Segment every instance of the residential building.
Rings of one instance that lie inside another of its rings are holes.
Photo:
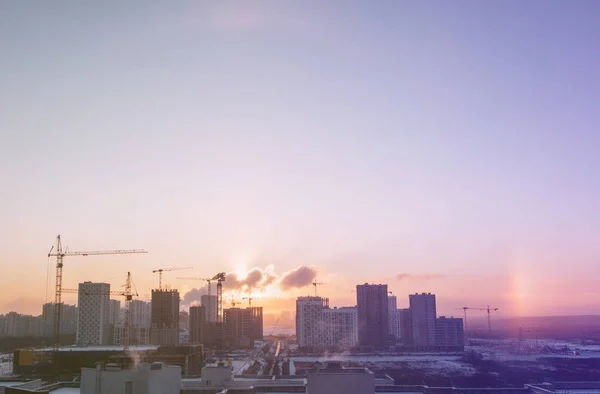
[[[0,336],[17,337],[39,337],[43,336],[43,321],[42,316],[23,315],[15,312],[10,312],[5,315],[0,315]]]
[[[85,282],[79,284],[78,291],[78,320],[76,341],[79,346],[96,345],[105,345],[109,344],[110,332],[109,318],[110,306],[110,284],[106,283],[99,283]]]
[[[249,307],[245,309],[249,310],[251,316],[252,324],[252,328],[251,336],[253,341],[259,340],[263,340],[263,307]]]
[[[358,346],[358,316],[356,308],[329,308],[329,301],[320,297],[299,297],[296,301],[296,333],[298,340],[299,347],[308,350],[321,350],[328,349],[339,350],[352,348]]]
[[[375,348],[381,348],[389,345],[389,334],[388,295],[387,285],[383,284],[376,285],[374,284],[365,284],[363,285],[357,285],[358,334],[360,346]]]
[[[154,289],[152,291],[151,320],[151,343],[155,345],[177,345],[179,341],[179,308],[180,300],[178,290]]]
[[[323,339],[324,343],[324,348],[329,349],[349,349],[358,346],[358,315],[357,308],[353,307],[343,307],[335,308],[324,308],[322,311],[322,318],[323,324],[326,328]]]
[[[249,310],[234,307],[232,308],[224,309],[224,324],[225,346],[232,349],[241,348],[249,348],[253,347],[252,330],[252,317]]]
[[[436,305],[435,295],[430,293],[422,293],[420,294],[413,294],[409,295],[409,299],[412,316],[413,342],[415,349],[420,350],[426,350],[435,346]]]
[[[12,311],[5,315],[5,327],[4,331],[6,336],[9,337],[13,337],[18,336],[19,320],[20,315],[16,312]]]
[[[412,346],[414,341],[413,340],[412,312],[410,308],[404,308],[402,309],[398,309],[399,321],[400,330],[401,334],[401,342],[406,346]]]
[[[213,295],[203,294],[200,299],[200,304],[206,308],[206,321],[211,323],[217,322],[217,296]]]
[[[435,332],[435,343],[438,350],[455,351],[460,351],[464,350],[464,340],[463,319],[457,318],[440,316],[436,321]]]
[[[393,342],[399,341],[402,337],[400,329],[400,313],[397,307],[397,301],[396,296],[388,296],[388,325],[389,333]]]
[[[190,325],[190,344],[204,344],[204,334],[206,323],[206,309],[204,306],[200,306],[196,305],[189,308]]]
[[[77,332],[78,312],[78,307],[74,305],[61,304],[61,316],[60,329],[61,335],[70,334],[74,334]],[[55,310],[54,303],[47,303],[43,305],[42,317],[44,329],[44,337],[54,337],[55,333]]]
[[[113,325],[114,326],[118,325],[121,319],[121,304],[120,300],[115,300],[111,299],[109,302],[109,324]]]
[[[135,345],[146,345],[150,344],[151,313],[151,303],[139,300],[132,300],[129,305],[130,311],[130,344]]]

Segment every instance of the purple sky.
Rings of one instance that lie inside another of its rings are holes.
[[[0,310],[38,310],[45,298],[46,252],[59,232],[72,250],[142,247],[152,252],[144,256],[75,259],[65,265],[65,287],[73,287],[82,280],[108,281],[117,287],[130,269],[142,294],[156,283],[152,268],[195,265],[194,277],[273,264],[279,274],[301,265],[317,265],[330,296],[351,303],[354,284],[365,281],[387,282],[400,299],[414,291],[436,291],[443,308],[496,304],[509,314],[600,313],[598,298],[600,211],[600,30],[598,1],[324,1],[164,2],[144,1],[84,3],[60,1],[45,3],[12,1],[0,4],[0,245],[3,249]]]

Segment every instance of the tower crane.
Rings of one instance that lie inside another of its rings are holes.
[[[213,281],[217,281],[217,322],[223,322],[223,316],[222,293],[222,284],[225,280],[226,276],[226,272],[221,272],[217,274],[212,278]]]
[[[464,326],[464,333],[466,338],[467,336],[467,310],[471,308],[467,307],[462,307],[460,308],[454,308],[455,310],[459,310],[459,309],[463,310],[464,314],[463,324]]]
[[[134,297],[138,296],[137,290],[135,290],[135,286],[130,272],[128,272],[125,284],[125,291],[92,292],[86,291],[82,294],[91,295],[116,295],[125,297],[125,302],[126,306],[125,311],[125,316],[123,336],[122,341],[125,350],[129,349],[130,339],[130,325],[131,303]],[[68,293],[80,293],[79,289],[73,289],[63,288],[61,292]]]
[[[467,310],[474,310],[487,311],[488,329],[489,334],[491,335],[492,331],[491,326],[491,312],[493,311],[497,311],[500,309],[498,308],[491,308],[488,304],[487,308],[483,308],[465,307],[467,306],[460,308],[457,309],[462,309],[464,310],[464,314],[465,332],[466,330],[466,322]]]
[[[55,317],[54,327],[55,331],[55,349],[58,349],[60,342],[60,324],[62,304],[62,286],[63,258],[69,256],[80,256],[103,255],[128,254],[147,253],[147,251],[142,249],[107,250],[103,251],[82,251],[70,252],[62,249],[61,236],[58,234],[55,242],[48,253],[48,257],[57,257],[56,268],[55,295]]]
[[[243,297],[243,299],[247,299],[249,303],[249,307],[251,307],[252,297]]]
[[[213,279],[214,278],[208,278],[190,277],[179,277],[176,279],[183,280],[197,280],[206,281],[207,283],[208,294],[210,297],[211,293],[211,283]]]
[[[324,284],[321,282],[313,282],[312,285],[314,286],[315,292],[315,297],[317,297],[317,288],[318,286]]]
[[[162,268],[156,269],[151,272],[160,274],[159,275],[159,285],[158,289],[162,291],[162,276],[163,272],[168,272],[172,271],[183,270],[191,269],[194,267],[175,267],[171,268]]]

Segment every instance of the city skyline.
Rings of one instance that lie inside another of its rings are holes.
[[[176,266],[195,266],[184,275],[165,273],[164,282],[184,295],[201,283],[178,281],[176,277],[235,273],[241,282],[254,267],[278,277],[252,294],[265,311],[293,310],[296,296],[314,295],[313,286],[289,287],[281,279],[301,267],[315,267],[320,293],[336,305],[354,305],[356,283],[385,283],[398,298],[399,309],[408,306],[404,294],[428,292],[440,294],[439,312],[461,316],[454,308],[493,305],[504,316],[600,315],[596,279],[600,273],[600,247],[594,238],[600,229],[600,186],[597,180],[600,113],[595,108],[600,99],[600,53],[596,50],[600,29],[593,16],[600,12],[600,2],[582,0],[576,4],[508,1],[502,7],[484,2],[381,1],[378,5],[336,1],[288,3],[257,1],[250,4],[184,2],[168,6],[152,2],[114,7],[99,4],[77,7],[64,3],[48,7],[22,2],[5,3],[0,14],[0,177],[4,193],[0,193],[0,237],[3,247],[0,312],[39,313],[53,298],[55,260],[45,258],[57,233],[71,250],[145,248],[148,255],[68,257],[64,263],[64,286],[72,288],[86,281],[105,282],[118,290],[130,270],[142,300],[148,300],[159,279],[151,270]],[[64,294],[64,303],[73,304],[78,296]]]

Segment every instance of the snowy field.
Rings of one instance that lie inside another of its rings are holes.
[[[546,339],[529,339],[520,341],[517,339],[479,339],[471,341],[473,342],[464,349],[467,351],[474,351],[483,355],[483,359],[502,361],[534,361],[549,358],[582,359],[600,359],[600,345],[589,345],[574,341],[566,341]]]

